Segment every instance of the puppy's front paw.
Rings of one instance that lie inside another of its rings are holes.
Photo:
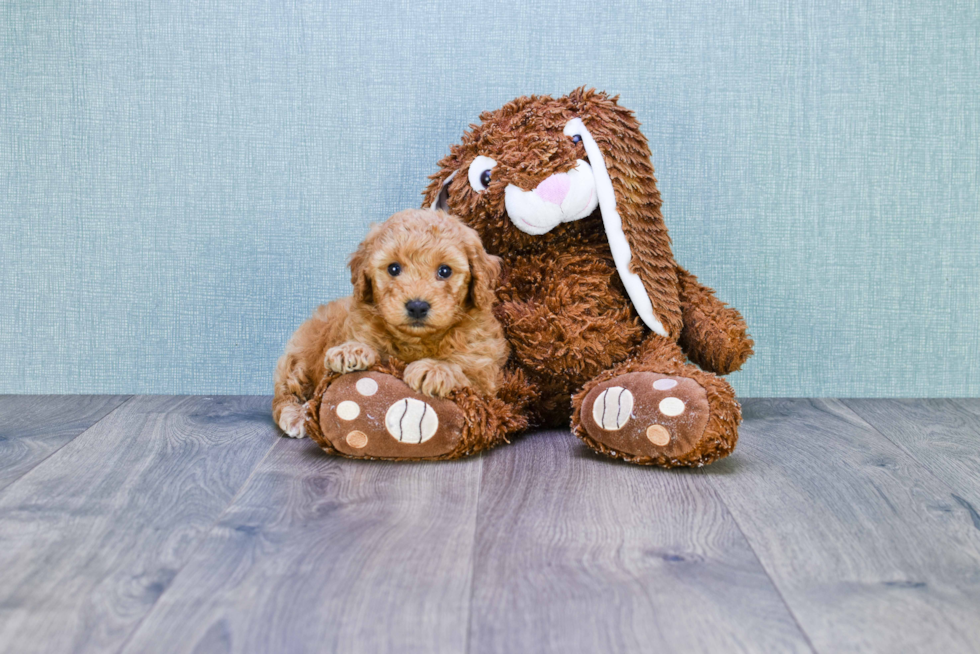
[[[377,354],[371,347],[355,341],[349,341],[327,350],[325,358],[325,366],[331,371],[343,374],[367,369],[376,363],[378,358]]]
[[[285,435],[294,438],[302,438],[306,436],[305,424],[306,420],[306,416],[304,408],[298,404],[292,405],[284,406],[280,414],[278,424]]]
[[[445,397],[455,388],[467,385],[468,381],[462,371],[461,367],[457,364],[429,359],[422,359],[409,364],[406,368],[404,374],[404,380],[412,389],[425,395],[436,397]]]

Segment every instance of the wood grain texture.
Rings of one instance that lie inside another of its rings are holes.
[[[565,431],[533,435],[481,458],[438,464],[360,462],[331,458],[307,441],[281,439],[269,416],[269,398],[29,398],[0,398],[1,454],[9,451],[22,472],[0,492],[0,652],[19,652],[554,651],[845,651],[980,652],[980,504],[977,500],[979,400],[752,400],[745,403],[741,442],[733,457],[698,471],[666,471],[621,464],[594,456]],[[19,438],[31,443],[3,450]]]
[[[122,645],[193,552],[257,464],[279,438],[269,415],[270,398],[189,398],[141,397],[131,400],[9,486],[0,497],[0,649],[11,652],[114,652]]]
[[[40,396],[9,395],[0,397],[0,491],[77,436],[96,423],[127,400],[129,396]]]
[[[487,454],[478,518],[469,647],[470,652],[761,651],[811,651],[808,643],[717,494],[697,474],[621,464],[592,454],[566,431],[529,436],[514,445]]]
[[[980,530],[968,510],[954,499],[953,490],[836,400],[750,400],[744,404],[739,457],[717,463],[702,473],[719,492],[816,649],[823,652],[974,652],[980,650]]]
[[[882,434],[952,488],[963,506],[975,512],[980,508],[980,414],[974,415],[955,401],[946,399],[850,400],[841,401]]]
[[[961,409],[970,413],[975,416],[980,417],[980,398],[960,398],[951,400],[951,402]]]
[[[215,527],[204,545],[178,576],[124,651],[136,653],[150,651],[164,641],[168,652],[458,652],[465,650],[472,564],[472,552],[481,465],[480,458],[441,463],[399,463],[345,460],[328,456],[309,441],[283,440],[258,468],[244,491]]]

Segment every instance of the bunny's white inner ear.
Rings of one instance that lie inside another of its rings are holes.
[[[449,212],[448,203],[448,185],[455,176],[457,171],[453,171],[444,181],[441,186],[440,190],[432,204],[430,209],[437,210],[441,210]]]
[[[605,164],[603,156],[596,142],[580,118],[574,118],[566,124],[563,133],[568,136],[580,135],[593,171],[597,197],[607,237],[617,270],[637,313],[646,325],[654,332],[667,338],[668,333],[661,322],[654,314],[652,304],[641,278],[629,270],[629,264],[632,257],[631,249],[622,227],[622,220],[617,210],[615,192]]]

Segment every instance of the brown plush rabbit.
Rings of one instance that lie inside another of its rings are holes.
[[[482,449],[527,426],[568,424],[587,445],[604,454],[636,463],[666,466],[702,465],[729,454],[736,444],[740,409],[730,385],[715,375],[736,371],[753,352],[742,317],[674,262],[646,140],[633,114],[604,93],[579,89],[564,97],[535,96],[518,98],[496,111],[485,113],[443,160],[426,193],[425,206],[445,209],[478,231],[488,252],[502,258],[504,277],[495,313],[502,323],[513,354],[497,398],[453,397],[434,408],[442,424],[460,425],[458,438],[445,441],[437,458],[453,457]],[[350,391],[324,387],[320,395],[333,407]],[[405,394],[396,378],[376,374],[380,384]]]

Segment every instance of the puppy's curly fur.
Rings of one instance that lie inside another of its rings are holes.
[[[396,213],[383,223],[374,226],[349,261],[354,295],[318,307],[291,337],[276,367],[272,416],[287,436],[305,436],[305,402],[311,398],[325,374],[354,372],[391,360],[408,363],[403,378],[411,388],[426,395],[444,397],[457,387],[468,387],[486,396],[494,392],[509,350],[501,328],[492,313],[500,270],[499,259],[486,253],[476,232],[443,211],[413,209]],[[429,305],[423,317],[409,312],[409,301]]]

